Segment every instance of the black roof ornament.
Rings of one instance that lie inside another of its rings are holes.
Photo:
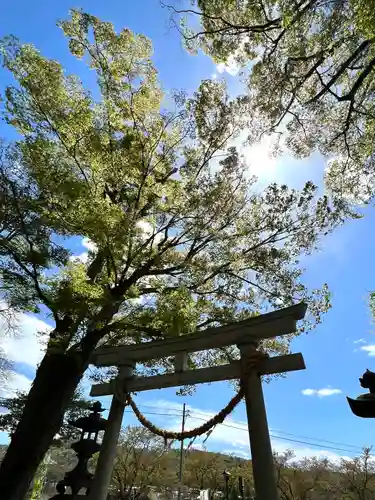
[[[369,392],[364,394],[359,395],[356,399],[354,399],[347,397],[350,408],[354,415],[364,418],[375,418],[375,373],[367,369],[365,373],[359,379],[360,385],[364,388],[369,390]]]

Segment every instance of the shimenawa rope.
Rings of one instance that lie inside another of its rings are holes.
[[[179,441],[199,436],[206,433],[218,424],[222,423],[225,419],[235,408],[244,396],[244,386],[242,381],[248,373],[247,372],[252,371],[263,359],[268,358],[268,354],[260,351],[255,351],[247,357],[245,372],[241,378],[241,387],[237,393],[222,410],[209,420],[200,426],[196,428],[182,432],[167,431],[159,428],[145,417],[141,412],[130,394],[120,386],[122,379],[116,379],[114,385],[114,396],[120,401],[130,406],[133,410],[136,417],[141,424],[151,432],[161,437],[166,441],[170,439]]]

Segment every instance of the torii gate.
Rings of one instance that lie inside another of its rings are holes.
[[[90,396],[96,397],[114,394],[115,384],[121,381],[127,392],[137,392],[170,387],[236,379],[240,378],[247,360],[257,348],[261,340],[289,334],[296,331],[297,321],[304,318],[307,307],[303,302],[296,305],[231,324],[173,338],[123,346],[98,348],[94,352],[90,362],[99,367],[116,366],[120,369],[118,378],[106,383],[92,385]],[[255,491],[257,500],[279,500],[271,444],[260,376],[305,369],[304,359],[301,353],[270,357],[261,361],[257,368],[250,371],[248,379],[243,381],[245,385],[245,399],[248,423]],[[114,460],[125,407],[125,402],[113,397],[109,414],[107,430],[104,435],[93,484],[90,489],[89,500],[106,500],[112,474]],[[224,365],[191,370],[187,369],[187,359],[188,353],[223,347],[228,347],[236,344],[241,353],[241,360]],[[137,363],[174,356],[175,368],[174,373],[145,377],[137,377],[132,374]]]

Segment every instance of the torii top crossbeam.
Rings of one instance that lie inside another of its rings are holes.
[[[95,350],[91,358],[91,363],[99,367],[108,366],[118,366],[127,364],[147,361],[153,359],[158,359],[177,355],[182,352],[193,352],[248,343],[252,341],[258,342],[263,339],[275,337],[295,332],[297,321],[304,318],[307,307],[303,302],[296,305],[223,326],[211,328],[174,338],[147,342],[131,345],[102,347]]]
[[[191,370],[187,370],[187,353],[233,345],[239,346],[251,343],[257,343],[261,340],[292,333],[296,330],[297,321],[303,318],[306,312],[306,306],[303,302],[293,306],[231,324],[205,330],[171,339],[159,340],[130,345],[98,348],[92,356],[91,361],[95,366],[133,366],[138,362],[175,356],[175,373],[143,377],[133,377],[127,381],[127,388],[130,392],[134,392],[219,381],[237,379],[240,375],[240,361],[233,361],[229,364]],[[281,356],[272,357],[261,362],[258,372],[262,375],[266,375],[305,369],[302,353]],[[90,395],[96,397],[114,394],[114,381],[98,384],[92,386]]]

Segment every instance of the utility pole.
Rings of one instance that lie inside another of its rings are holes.
[[[180,451],[179,476],[179,480],[178,495],[178,500],[181,500],[182,489],[183,483],[183,463],[184,445],[184,441],[182,438],[181,442]],[[181,432],[183,433],[185,429],[186,411],[186,405],[184,402],[183,407],[182,424],[181,428]]]
[[[240,476],[238,477],[239,489],[239,490],[241,497],[242,500],[245,500],[244,491],[244,485],[243,478],[244,477]]]

